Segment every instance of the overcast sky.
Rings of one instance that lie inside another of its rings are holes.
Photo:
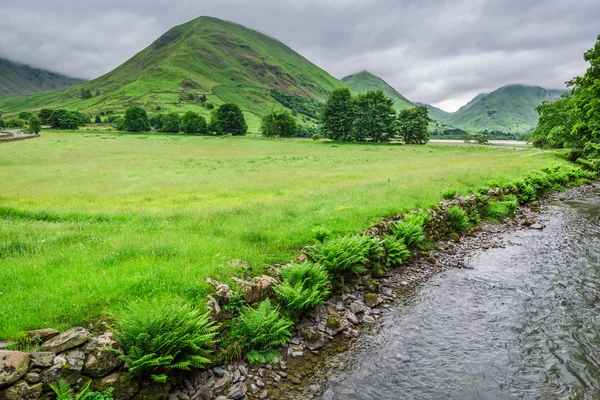
[[[363,70],[368,70],[381,77],[412,101],[426,102],[450,111],[457,109],[479,93],[491,91],[506,84],[521,83],[553,88],[564,87],[565,81],[584,72],[583,52],[592,47],[600,30],[600,0],[590,0],[269,0],[1,0],[0,5],[0,56],[16,61],[78,77],[92,79],[113,69],[147,46],[171,27],[202,15],[208,15],[237,22],[277,38],[338,78]]]

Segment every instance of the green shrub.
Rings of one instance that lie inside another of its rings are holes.
[[[307,247],[306,252],[309,257],[313,262],[320,264],[335,276],[350,271],[356,274],[360,274],[366,271],[365,265],[369,260],[366,255],[364,244],[364,239],[361,237],[344,237],[340,236],[328,240],[324,243]]]
[[[113,389],[109,389],[109,390],[103,393],[89,391],[89,387],[92,381],[89,381],[85,384],[80,392],[76,395],[74,391],[71,387],[68,382],[60,378],[58,386],[50,385],[56,396],[56,400],[114,400],[112,395]]]
[[[597,172],[599,169],[597,164],[593,162],[582,158],[578,158],[576,162],[578,164],[582,166],[588,170],[591,171]]]
[[[252,363],[261,363],[270,362],[279,357],[279,353],[274,349],[285,344],[290,340],[293,323],[290,318],[280,312],[279,308],[272,305],[269,299],[265,299],[256,309],[249,307],[245,307],[237,318],[232,323],[231,335],[233,339],[247,355],[248,361]]]
[[[457,194],[458,194],[458,190],[454,188],[446,188],[442,193],[442,198],[447,200],[451,200],[455,198],[456,198]]]
[[[413,255],[408,249],[404,242],[400,240],[393,236],[387,235],[383,241],[383,245],[385,250],[386,258],[386,266],[389,267],[400,265],[404,263],[408,259]]]
[[[197,368],[202,368],[211,361],[208,358],[210,352],[209,348],[215,344],[214,338],[217,328],[209,319],[208,314],[202,314],[190,305],[165,302],[155,300],[134,302],[129,306],[126,316],[120,320],[117,326],[118,332],[114,335],[125,351],[119,357],[128,364],[129,372],[134,374],[151,375],[154,380],[163,383],[166,379],[165,371],[172,370],[188,370],[192,367]]]
[[[518,198],[520,203],[523,204],[531,202],[537,200],[537,195],[535,189],[531,185],[527,184],[524,180],[520,179],[515,182],[518,193]]]
[[[312,231],[315,235],[316,236],[316,240],[320,242],[323,242],[327,240],[333,236],[333,233],[331,229],[323,226],[317,226],[312,229]]]
[[[476,225],[480,224],[481,222],[481,217],[476,209],[473,209],[471,213],[469,214],[468,219],[471,224]]]
[[[418,210],[412,211],[404,216],[404,221],[413,224],[418,225],[423,227],[426,224],[431,221],[432,217],[426,210]]]
[[[362,247],[364,252],[364,256],[370,261],[375,263],[379,261],[385,254],[384,248],[382,242],[382,240],[377,237],[373,238],[367,235],[361,236],[362,243]]]
[[[448,222],[448,227],[451,232],[460,232],[469,229],[470,225],[466,213],[463,209],[458,206],[454,206],[448,209],[447,208]]]
[[[514,216],[517,209],[519,203],[515,195],[505,196],[504,201],[490,201],[487,206],[485,212],[486,218],[497,221],[505,220],[503,219]]]
[[[295,313],[300,314],[306,311],[310,310],[323,303],[325,298],[330,292],[329,274],[322,265],[306,262],[299,265],[291,265],[281,268],[280,272],[283,281],[281,285],[275,285],[274,291],[287,308]]]
[[[312,136],[312,140],[317,141],[319,141],[321,139],[321,135],[319,134],[313,134]]]
[[[417,223],[413,220],[405,221],[407,220],[396,223],[392,225],[392,231],[394,235],[397,239],[401,240],[410,248],[419,247],[424,241],[424,234],[423,225]]]

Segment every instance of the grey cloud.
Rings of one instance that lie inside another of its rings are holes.
[[[577,2],[538,0],[298,0],[277,1],[273,0],[174,0],[169,2],[156,0],[64,0],[53,2],[38,0],[4,0],[0,5],[0,14],[7,17],[0,26],[0,56],[82,78],[94,78],[114,68],[144,48],[169,28],[201,15],[210,15],[240,23],[279,39],[334,75],[340,77],[366,69],[382,77],[411,100],[431,103],[455,109],[474,95],[511,83],[534,84],[550,88],[562,87],[565,81],[585,70],[582,53],[592,46],[599,33],[600,3],[596,0],[581,0]]]

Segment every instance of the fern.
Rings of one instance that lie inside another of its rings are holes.
[[[417,223],[413,220],[405,221],[407,220],[396,223],[392,225],[392,231],[394,235],[397,239],[401,240],[409,247],[417,247],[421,245],[424,241],[424,236],[423,225]]]
[[[131,374],[151,375],[156,382],[164,382],[166,377],[163,372],[171,370],[188,370],[192,368],[202,368],[209,363],[210,348],[215,344],[214,338],[217,328],[209,319],[208,314],[201,314],[198,310],[187,304],[164,303],[159,301],[131,303],[126,316],[118,324],[118,332],[114,335],[124,349],[120,357],[128,366]]]
[[[76,396],[74,391],[66,380],[60,378],[58,386],[50,385],[51,389],[53,390],[56,395],[56,400],[113,400],[112,393],[114,389],[110,389],[103,393],[93,392],[88,389],[92,381],[88,381]]]
[[[281,268],[280,272],[283,280],[283,283],[274,287],[275,292],[282,302],[286,304],[287,308],[296,313],[301,313],[309,310],[323,303],[325,298],[330,292],[329,276],[327,270],[319,264],[314,264],[306,262],[300,265],[292,265]]]
[[[335,275],[350,271],[356,274],[360,274],[366,271],[365,264],[369,261],[365,247],[365,241],[363,237],[337,237],[329,240],[324,243],[307,247],[306,252],[309,257],[313,262],[321,264],[326,270]]]
[[[361,243],[360,245],[363,251],[364,255],[369,261],[373,262],[377,262],[385,255],[385,251],[381,239],[377,237],[372,238],[372,237],[365,235],[360,238]]]
[[[442,198],[446,200],[450,200],[455,199],[458,193],[458,190],[454,188],[446,188],[442,193]]]
[[[470,225],[469,221],[468,221],[466,213],[463,209],[458,206],[454,206],[447,209],[448,221],[448,227],[450,231],[455,232],[460,232],[469,229]]]
[[[393,236],[386,236],[383,241],[383,245],[385,249],[386,257],[386,266],[389,267],[403,264],[406,260],[410,258],[412,254],[402,240],[397,239]]]
[[[471,224],[476,225],[480,224],[481,222],[481,217],[476,209],[473,209],[471,213],[469,214],[468,219]]]

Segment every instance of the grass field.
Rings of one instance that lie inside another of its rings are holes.
[[[249,273],[258,273],[265,263],[284,262],[296,257],[299,247],[313,239],[312,229],[323,224],[341,233],[359,231],[380,217],[436,203],[445,187],[467,188],[494,179],[501,181],[561,160],[556,154],[534,150],[518,151],[472,147],[347,144],[252,137],[232,138],[96,133],[43,132],[39,139],[0,144],[0,337],[13,336],[23,330],[46,327],[65,328],[117,311],[133,298],[180,297],[200,304],[208,290],[205,277],[227,280],[235,268],[230,260],[247,260],[254,270]]]

